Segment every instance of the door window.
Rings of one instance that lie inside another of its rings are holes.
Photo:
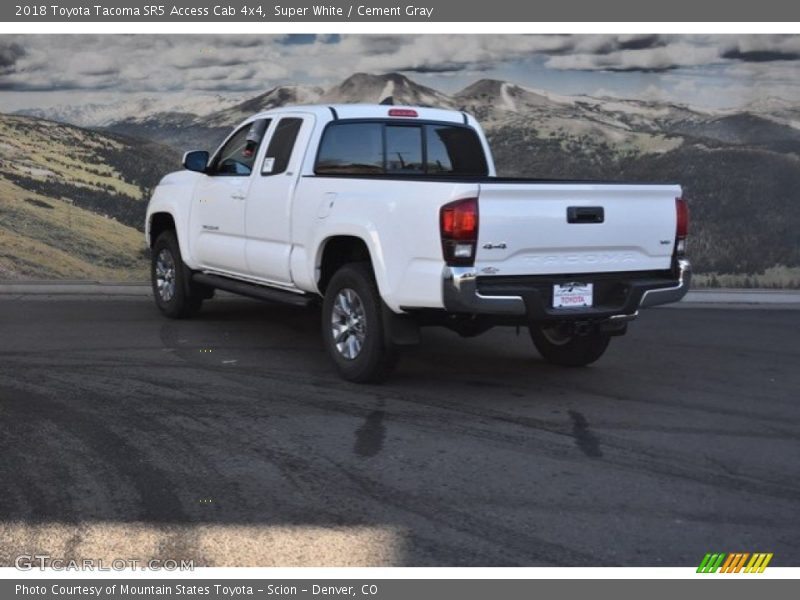
[[[259,119],[242,127],[226,142],[216,155],[214,162],[209,170],[209,175],[240,176],[247,176],[251,174],[261,142],[268,127],[270,121],[266,119]]]

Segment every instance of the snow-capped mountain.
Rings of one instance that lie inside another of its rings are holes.
[[[103,128],[130,136],[154,140],[171,146],[180,150],[200,148],[212,149],[229,133],[230,128],[253,114],[273,108],[286,105],[306,104],[315,103],[324,90],[311,86],[290,85],[275,87],[262,94],[243,100],[237,97],[236,101],[216,106],[216,110],[207,110],[204,114],[172,111],[158,112],[142,115],[131,116],[109,123]]]
[[[750,103],[744,107],[744,111],[790,127],[794,129],[800,129],[800,104],[794,103],[780,98],[772,97],[768,97]]]
[[[675,147],[677,140],[668,138],[666,123],[690,119],[695,113],[685,107],[578,95],[567,96],[530,88],[503,81],[485,79],[474,83],[453,95],[456,105],[474,115],[488,131],[513,129],[515,133],[524,132],[527,137],[578,141],[585,146],[606,145],[622,152],[663,152]]]
[[[702,122],[712,117],[712,113],[666,102],[578,95],[568,96],[492,79],[482,79],[451,95],[420,84],[399,73],[377,74],[356,73],[328,90],[316,86],[286,85],[274,87],[261,94],[244,99],[239,95],[167,95],[159,97],[139,97],[107,104],[70,105],[20,111],[18,113],[89,127],[105,127],[133,129],[139,125],[151,130],[160,124],[176,127],[196,126],[206,128],[230,127],[253,113],[284,105],[323,103],[378,103],[389,99],[392,103],[462,109],[475,115],[487,129],[512,124],[533,127],[547,135],[560,132],[577,135],[596,133],[611,140],[618,140],[632,131],[662,133],[674,123],[691,123]],[[780,99],[771,98],[749,106],[745,110],[775,120],[799,122],[800,108]]]
[[[700,124],[708,120],[746,112],[800,129],[800,105],[778,98],[771,97],[755,101],[741,109],[709,111],[663,101],[579,95],[568,96],[531,88],[505,81],[482,79],[451,95],[420,84],[399,73],[377,74],[357,73],[330,88],[300,85],[281,85],[253,97],[243,98],[241,94],[168,94],[156,97],[140,96],[106,104],[83,104],[27,109],[17,113],[88,127],[108,127],[123,123],[128,127],[140,123],[151,127],[161,122],[175,126],[195,125],[208,128],[230,127],[253,113],[284,105],[323,103],[378,103],[389,99],[395,104],[403,104],[462,109],[473,113],[486,128],[528,122],[547,134],[560,131],[582,134],[588,131],[606,130],[606,137],[616,138],[630,131],[661,133],[672,128],[673,123]]]
[[[485,79],[476,82],[454,95],[457,103],[486,123],[501,122],[515,115],[535,116],[546,120],[559,119],[573,120],[580,119],[622,130],[641,130],[662,131],[667,123],[702,120],[716,113],[668,102],[582,95],[560,95],[547,91],[534,89],[503,81]]]
[[[326,103],[379,103],[390,99],[394,104],[452,108],[455,101],[449,96],[433,89],[414,82],[404,75],[397,73],[391,73],[383,75],[374,75],[362,73],[356,73],[325,92],[318,101]]]
[[[521,86],[508,82],[490,79],[482,79],[466,87],[454,96],[456,101],[466,106],[489,107],[499,112],[516,113],[531,109],[540,109],[544,108],[553,109],[573,105],[575,100],[571,97],[559,96]]]
[[[96,103],[61,105],[44,108],[37,108],[18,110],[15,114],[46,119],[84,127],[105,127],[114,123],[127,120],[144,120],[160,114],[186,114],[202,116],[233,106],[242,99],[227,95],[213,94],[200,94],[182,95],[168,94],[155,97],[150,96],[129,98],[105,104]]]
[[[728,119],[731,115],[723,111],[709,112],[669,102],[580,95],[568,96],[492,79],[482,79],[451,95],[417,83],[400,73],[376,74],[357,73],[326,90],[319,87],[298,85],[277,86],[261,94],[234,103],[230,97],[209,101],[195,98],[170,105],[166,102],[120,105],[97,111],[94,121],[113,131],[166,143],[178,149],[213,147],[238,122],[257,112],[284,105],[323,103],[376,103],[390,100],[395,104],[431,106],[464,110],[476,116],[490,136],[502,131],[506,139],[523,136],[527,139],[558,140],[563,144],[576,144],[582,151],[613,156],[636,154],[659,154],[673,150],[681,144],[686,136],[728,140],[733,139],[728,129],[735,128],[741,119]],[[791,107],[772,102],[773,113],[764,115],[764,119],[793,127],[794,122],[800,123],[800,113],[794,114]],[[756,123],[743,136],[757,135],[762,128]]]
[[[789,111],[796,111],[800,108],[797,104],[778,97],[770,96],[756,100],[747,104],[743,110],[750,112],[762,114],[771,114]]]
[[[313,104],[318,102],[324,91],[322,88],[314,86],[286,85],[272,88],[266,92],[211,114],[203,121],[209,126],[229,126],[235,124],[256,113],[286,105]]]

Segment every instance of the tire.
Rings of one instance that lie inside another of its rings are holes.
[[[609,344],[610,338],[608,334],[595,330],[582,334],[575,333],[574,324],[568,323],[564,323],[543,327],[530,325],[530,334],[535,347],[544,359],[553,364],[566,367],[580,367],[588,365],[596,361],[603,355]]]
[[[203,291],[187,279],[190,275],[190,271],[183,263],[178,242],[175,232],[170,230],[160,234],[153,247],[151,261],[151,284],[156,305],[163,314],[171,318],[187,318],[197,313],[201,307],[204,295]]]
[[[348,381],[359,383],[375,383],[384,380],[395,366],[397,355],[396,348],[387,338],[382,312],[384,307],[369,263],[360,262],[343,265],[332,277],[325,291],[322,312],[322,332],[324,344],[340,375]]]

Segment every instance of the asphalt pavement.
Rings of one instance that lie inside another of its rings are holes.
[[[0,293],[0,565],[10,565],[19,554],[47,553],[58,558],[185,559],[212,566],[327,565],[555,565],[696,566],[706,552],[774,552],[773,565],[800,565],[800,316],[782,307],[649,309],[592,368],[562,370],[539,359],[526,332],[504,327],[468,340],[442,329],[424,329],[422,345],[407,352],[389,383],[362,387],[339,380],[323,351],[318,312],[228,297],[209,302],[197,318],[180,322],[163,319],[145,295],[29,295]]]

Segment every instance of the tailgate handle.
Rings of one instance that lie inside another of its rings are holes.
[[[567,223],[604,223],[604,207],[584,207],[572,206],[567,208]]]

